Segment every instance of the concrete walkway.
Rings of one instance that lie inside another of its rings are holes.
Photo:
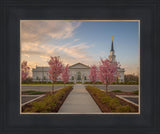
[[[76,84],[71,92],[68,96],[58,112],[59,113],[81,113],[79,114],[84,113],[101,113],[101,111],[95,102],[89,94],[85,88],[85,86],[80,84]]]

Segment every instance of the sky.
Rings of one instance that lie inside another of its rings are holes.
[[[120,62],[121,67],[125,69],[125,74],[138,74],[139,72],[139,22],[137,21],[80,21],[48,20],[21,20],[21,63],[23,60],[27,61],[30,68],[35,68],[37,64],[37,66],[48,66],[48,62],[51,56],[60,56],[63,63],[71,65],[75,64],[79,62],[87,65],[91,65],[95,64],[98,65],[100,58],[108,58],[111,48],[112,36],[114,37],[113,40],[114,48],[117,62]]]

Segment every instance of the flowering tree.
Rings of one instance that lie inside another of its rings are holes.
[[[95,85],[95,83],[97,79],[97,69],[96,65],[92,65],[90,71],[89,77],[90,81],[92,81]]]
[[[106,59],[105,60],[101,59],[101,62],[99,68],[98,74],[99,80],[103,82],[106,86],[106,92],[107,94],[107,89],[108,85],[115,81],[116,81],[116,79],[118,76],[117,70],[118,64],[117,62],[111,62],[110,60]]]
[[[30,68],[27,64],[27,61],[23,61],[21,64],[21,79],[22,81],[26,80],[26,79],[29,74]]]
[[[61,75],[61,79],[64,81],[64,85],[67,81],[68,83],[69,77],[70,76],[69,73],[70,73],[69,70],[69,65],[67,63],[66,67],[64,67]]]
[[[49,62],[48,63],[50,67],[49,72],[48,70],[49,74],[49,77],[52,81],[53,85],[52,86],[52,93],[54,90],[54,86],[55,80],[56,82],[58,78],[62,72],[63,66],[61,60],[60,62],[60,57],[52,57],[51,55]]]

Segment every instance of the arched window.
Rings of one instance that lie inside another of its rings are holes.
[[[74,80],[74,76],[72,76],[72,80]]]

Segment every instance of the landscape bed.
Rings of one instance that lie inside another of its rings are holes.
[[[22,107],[22,112],[25,113],[31,113],[29,112],[35,113],[33,112],[38,113],[43,113],[54,112],[58,112],[58,111],[65,100],[71,91],[72,91],[73,87],[72,86],[68,86],[66,87],[65,87],[57,91],[48,93],[43,97],[35,101],[30,103],[31,104],[26,104],[26,105]]]
[[[128,112],[133,113],[137,113],[138,111],[138,107],[132,104],[120,99],[115,96],[115,93],[111,92],[107,92],[107,93],[103,91],[96,87],[90,86],[86,86],[86,89],[92,97],[97,104],[101,110],[102,112],[106,112],[110,113],[108,112],[123,113]]]

